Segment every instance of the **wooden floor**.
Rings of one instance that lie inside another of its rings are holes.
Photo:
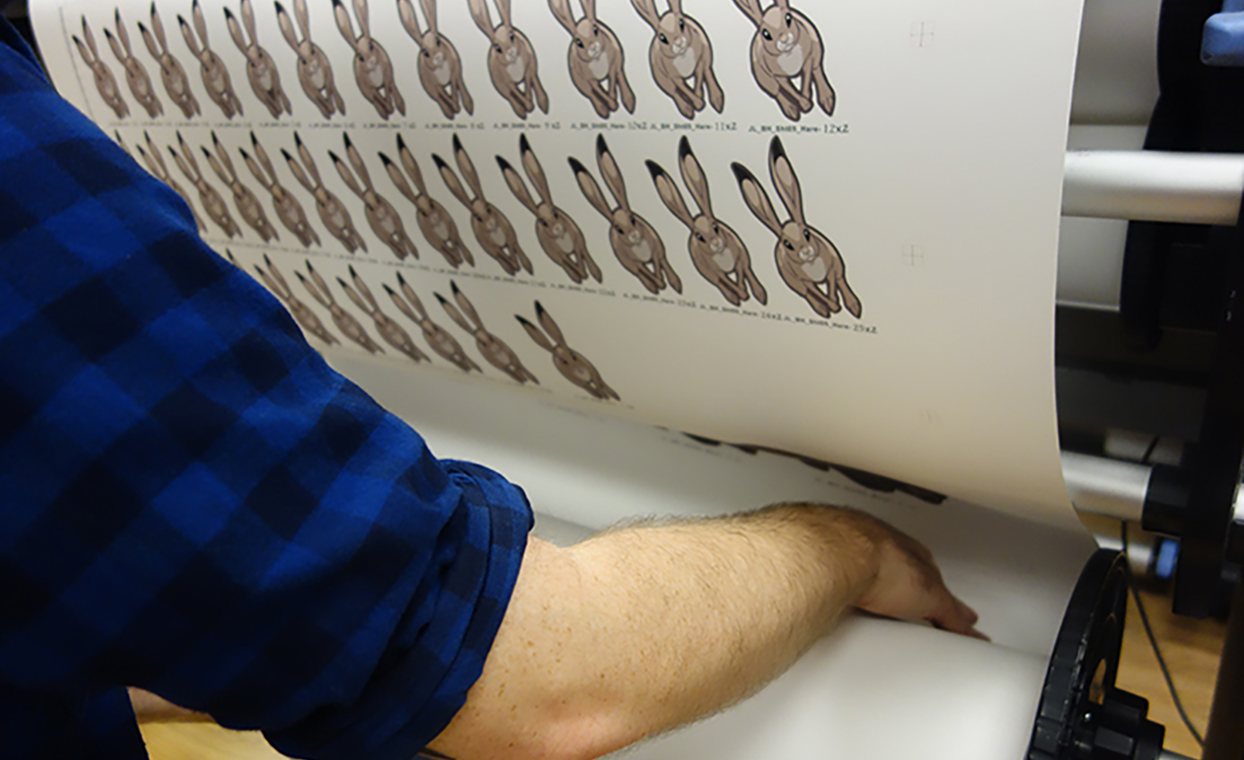
[[[1142,596],[1181,697],[1198,731],[1204,732],[1212,696],[1218,658],[1226,625],[1216,621],[1194,621],[1170,615],[1170,599],[1145,592]],[[167,724],[145,724],[143,731],[152,760],[271,760],[282,757],[270,748],[259,734],[226,731],[212,724]],[[1167,727],[1166,748],[1191,757],[1200,757],[1199,748],[1178,717],[1137,614],[1129,608],[1119,681],[1120,687],[1146,697],[1151,701],[1150,717]]]

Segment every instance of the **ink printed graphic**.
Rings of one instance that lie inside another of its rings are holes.
[[[274,4],[278,25],[285,40],[297,56],[297,75],[304,93],[326,119],[330,119],[335,113],[346,114],[346,107],[335,83],[331,63],[321,47],[312,41],[309,12],[305,0],[293,0],[294,13],[297,19],[301,35],[295,29],[289,14],[279,1]]]
[[[733,0],[756,27],[750,51],[752,72],[756,82],[762,90],[775,100],[785,116],[794,122],[817,106],[827,115],[832,116],[836,105],[836,96],[823,67],[824,49],[821,36],[815,25],[801,12],[790,7],[789,0],[776,0],[767,9],[761,10],[760,0]]]
[[[371,354],[384,353],[383,349],[371,338],[360,323],[337,303],[326,283],[308,260],[305,265],[310,279],[303,276],[301,272],[294,272],[297,277],[309,294],[329,312],[336,326],[345,336]]]
[[[528,382],[539,383],[536,377],[524,367],[516,353],[502,340],[487,330],[471,302],[452,280],[451,289],[457,307],[438,293],[434,294],[452,320],[475,338],[477,348],[488,362],[520,384]]]
[[[466,355],[458,341],[445,329],[431,320],[421,301],[399,271],[396,275],[399,289],[395,291],[386,284],[383,287],[397,308],[413,322],[419,326],[428,345],[439,355],[465,372],[482,372],[479,366]]]
[[[159,64],[162,82],[169,97],[188,120],[201,113],[199,104],[192,91],[185,71],[180,63],[171,53],[160,17],[153,0],[151,5],[150,16],[150,30],[139,21],[138,26],[145,45],[152,56]]]
[[[461,60],[455,47],[438,29],[436,0],[419,0],[428,28],[425,32],[421,29],[411,0],[398,0],[399,17],[404,27],[420,49],[417,66],[420,82],[427,93],[441,109],[446,118],[452,119],[463,110],[469,115],[474,113],[474,102],[463,80]]]
[[[489,38],[491,45],[488,55],[488,66],[492,83],[496,90],[511,106],[518,117],[524,120],[537,106],[544,114],[549,112],[548,96],[539,79],[537,60],[533,47],[527,37],[512,24],[510,0],[495,0],[500,18],[500,24],[493,26],[486,0],[468,0],[469,8],[473,19],[481,31]]]
[[[264,242],[279,239],[279,235],[268,219],[257,197],[239,178],[227,151],[219,140],[215,132],[211,132],[213,152],[203,146],[202,151],[210,167],[220,180],[232,193],[235,204],[245,223],[257,232]]]
[[[515,275],[521,268],[530,274],[534,271],[531,262],[520,246],[511,223],[499,210],[484,198],[483,189],[473,163],[467,154],[456,133],[453,138],[453,146],[455,161],[464,180],[471,191],[469,195],[449,165],[437,154],[431,155],[443,180],[450,191],[471,213],[471,226],[477,241],[484,250],[499,263],[508,275]]]
[[[268,110],[273,119],[279,119],[283,113],[292,113],[292,106],[281,85],[279,71],[272,57],[259,43],[254,12],[251,0],[240,0],[241,24],[229,8],[224,8],[227,26],[235,44],[245,57],[247,77],[255,94]]]
[[[173,178],[149,134],[144,130],[145,151],[142,144],[136,144],[136,149],[152,175],[166,184],[181,196],[190,209],[201,234],[207,232],[207,227],[197,211],[188,194]]]
[[[241,230],[232,217],[222,197],[204,178],[190,148],[179,131],[176,135],[179,148],[168,147],[169,152],[182,173],[194,186],[199,194],[200,203],[209,217],[229,238],[242,235]]]
[[[618,394],[604,382],[595,366],[577,351],[568,346],[561,330],[539,301],[535,301],[535,310],[540,327],[533,324],[521,316],[515,316],[535,343],[550,353],[555,366],[564,377],[596,398],[603,400],[619,400]]]
[[[176,18],[184,39],[191,53],[199,60],[201,77],[210,99],[216,104],[226,118],[231,119],[236,115],[243,115],[242,105],[234,90],[228,70],[220,57],[210,48],[206,20],[199,0],[193,0],[192,11],[193,26],[180,15]]]
[[[348,211],[335,194],[326,187],[310,152],[301,139],[296,131],[294,137],[297,159],[284,149],[280,149],[294,178],[315,198],[317,212],[326,229],[352,254],[361,248],[366,253],[366,243],[359,234]]]
[[[128,35],[119,8],[114,13],[116,32],[105,28],[105,35],[114,55],[124,68],[127,82],[131,93],[140,106],[144,108],[152,120],[163,114],[163,107],[155,92],[149,76],[143,64],[134,56]]]
[[[338,277],[338,283],[357,307],[373,319],[377,331],[388,344],[417,363],[431,360],[414,343],[409,334],[391,318],[384,313],[364,281],[358,275],[353,266],[349,264],[348,268],[353,287],[342,278]]]
[[[265,253],[264,258],[266,269],[256,264],[255,268],[261,279],[268,289],[284,302],[297,323],[306,331],[328,345],[340,344],[339,340],[326,328],[318,317],[307,305],[297,298],[280,272]]]
[[[607,118],[621,106],[631,113],[635,111],[635,96],[624,71],[624,53],[620,42],[612,30],[597,19],[595,0],[580,0],[585,16],[576,20],[570,6],[570,0],[549,0],[549,5],[555,17],[570,34],[572,38],[567,56],[571,79],[577,89],[589,100],[600,117]]]
[[[96,88],[108,107],[112,109],[119,120],[129,115],[129,108],[121,94],[116,80],[108,67],[100,58],[94,36],[87,22],[86,17],[82,16],[81,22],[82,30],[82,38],[74,35],[72,39],[83,61],[91,70]]]
[[[364,162],[347,134],[343,138],[349,167],[334,153],[330,152],[330,158],[341,179],[365,204],[365,215],[373,232],[386,244],[398,259],[404,259],[408,255],[418,259],[418,251],[406,232],[400,216],[391,204],[376,191]]]
[[[406,112],[405,102],[395,83],[393,65],[387,52],[371,35],[367,0],[353,0],[352,5],[359,24],[359,34],[355,33],[349,12],[341,0],[333,0],[334,15],[341,35],[354,48],[353,69],[356,81],[363,96],[374,107],[381,118],[387,120],[395,112],[403,116]]]
[[[238,148],[250,172],[271,197],[274,209],[280,221],[299,241],[305,247],[321,244],[320,238],[309,222],[301,204],[280,182],[266,151],[260,143],[253,131],[250,135],[254,158],[244,148]]]
[[[821,232],[805,221],[801,186],[780,140],[776,135],[770,143],[769,158],[770,177],[787,212],[787,221],[780,221],[761,182],[742,164],[735,162],[731,166],[748,208],[777,238],[774,253],[779,273],[789,288],[805,299],[815,312],[824,318],[837,313],[844,307],[857,319],[862,316],[862,304],[847,282],[843,259],[834,244]]]
[[[381,151],[379,156],[387,172],[397,188],[416,208],[416,221],[426,240],[456,269],[464,262],[474,267],[474,259],[470,251],[463,242],[453,219],[442,205],[429,195],[420,169],[400,134],[396,137],[400,166]],[[409,174],[410,184],[406,179]]]
[[[725,103],[724,92],[713,70],[713,49],[706,32],[696,19],[683,13],[681,0],[668,0],[668,11],[662,14],[658,13],[655,0],[632,0],[632,4],[641,17],[653,30],[654,36],[649,48],[649,62],[653,78],[658,87],[673,100],[680,113],[690,120],[709,103],[718,114],[723,111]]]

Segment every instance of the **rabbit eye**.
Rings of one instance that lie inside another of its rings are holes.
[[[499,53],[502,52],[502,48],[499,44],[494,46],[495,51]]]
[[[700,242],[705,242],[705,237],[700,233],[696,233],[695,238]]]
[[[805,240],[809,241],[811,240],[811,236],[810,231],[805,229],[804,234]]]
[[[792,24],[793,18],[792,14],[788,13],[785,16],[785,22],[788,27]]]
[[[575,39],[575,43],[577,47],[582,48],[584,47],[583,41],[579,39]]]
[[[685,28],[685,21],[681,19],[679,21],[679,30],[684,32]]]
[[[762,35],[764,39],[770,41],[772,40],[772,36],[768,29],[764,29],[766,30],[762,30]]]
[[[662,33],[659,37],[660,42],[664,44],[668,44],[667,36]]]
[[[788,241],[783,241],[783,244],[785,248],[789,250],[793,250],[793,245]]]
[[[720,229],[718,225],[714,224],[712,229],[713,229],[714,234],[718,234],[720,233]]]

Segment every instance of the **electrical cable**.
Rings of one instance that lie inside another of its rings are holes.
[[[1194,726],[1183,704],[1153,630],[1146,610],[1128,566],[1125,561],[1125,574],[1128,586],[1147,637],[1169,691],[1173,703],[1180,717],[1197,744],[1203,748],[1204,742],[1202,735]],[[1128,549],[1127,522],[1122,522],[1122,540],[1125,557]]]

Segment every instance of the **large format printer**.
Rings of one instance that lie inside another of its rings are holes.
[[[591,399],[545,388],[560,379],[550,368],[529,362],[544,382],[535,391],[441,372],[415,374],[412,363],[393,353],[318,345],[333,364],[418,428],[437,454],[485,461],[524,485],[540,513],[537,531],[552,541],[573,541],[614,522],[641,514],[715,514],[783,498],[846,502],[889,519],[931,545],[942,560],[951,585],[982,611],[982,625],[996,642],[991,645],[881,620],[852,619],[767,690],[718,717],[641,746],[633,757],[887,757],[1159,758],[1163,729],[1146,719],[1145,699],[1113,688],[1127,595],[1125,561],[1117,551],[1095,550],[1065,516],[1025,502],[1028,494],[1011,485],[1011,502],[1016,506],[982,509],[980,503],[999,497],[987,483],[964,494],[946,486],[959,476],[905,467],[916,449],[898,446],[905,427],[892,422],[894,446],[888,457],[830,453],[815,440],[839,434],[825,428],[819,434],[789,434],[812,412],[784,399],[810,387],[774,382],[773,397],[736,405],[725,385],[749,389],[748,369],[721,366],[701,377],[688,365],[672,376],[689,378],[687,386],[670,388],[660,405],[626,384],[559,371]],[[292,168],[298,163],[313,194],[335,181],[327,157],[345,184],[358,193],[357,228],[372,260],[405,244],[383,240],[368,213],[388,194],[395,204],[405,194],[415,205],[401,207],[411,237],[420,240],[422,268],[397,271],[397,279],[365,283],[377,270],[354,247],[329,255],[305,242],[303,259],[287,235],[281,246],[237,240],[204,223],[205,238],[261,277],[284,300],[296,299],[295,275],[315,301],[324,321],[350,336],[339,300],[371,318],[383,335],[382,307],[370,293],[384,290],[415,323],[459,323],[463,345],[487,333],[467,293],[510,285],[465,279],[460,261],[432,273],[426,262],[437,255],[414,233],[418,196],[440,197],[458,216],[466,248],[476,247],[467,228],[480,216],[469,196],[453,207],[451,174],[472,185],[467,166],[497,175],[484,181],[490,202],[508,202],[530,183],[543,196],[527,156],[541,153],[553,195],[566,207],[592,197],[582,174],[601,176],[607,184],[607,150],[588,151],[570,161],[574,174],[551,157],[553,143],[599,145],[606,137],[626,177],[633,202],[651,218],[675,207],[666,195],[694,143],[703,163],[711,137],[676,126],[703,125],[710,134],[750,129],[768,149],[771,177],[777,185],[779,157],[789,149],[808,194],[809,217],[826,201],[808,188],[826,172],[795,151],[812,144],[807,133],[858,135],[863,153],[870,135],[885,131],[869,119],[882,111],[852,110],[848,77],[834,78],[833,44],[850,49],[852,41],[823,30],[827,68],[837,88],[838,104],[823,88],[802,119],[783,120],[762,93],[748,119],[731,120],[731,105],[754,86],[746,79],[747,62],[725,51],[764,32],[736,13],[734,28],[710,18],[707,9],[698,9],[716,44],[719,69],[736,64],[742,75],[733,81],[725,71],[726,110],[701,98],[685,124],[672,114],[667,123],[627,120],[621,106],[637,117],[655,100],[669,106],[647,80],[643,51],[635,45],[628,63],[641,110],[582,92],[582,113],[555,126],[538,109],[538,84],[491,91],[482,59],[461,64],[480,112],[472,123],[461,111],[467,100],[436,100],[446,119],[424,110],[418,127],[413,57],[396,51],[402,34],[373,19],[368,31],[367,4],[310,3],[311,22],[272,16],[271,3],[245,0],[157,0],[157,3],[31,0],[30,18],[56,85],[156,174],[177,183],[216,183],[241,197],[239,175],[223,157],[241,150],[249,165],[264,141],[280,150]],[[1244,9],[1208,1],[1085,0],[1076,53],[1074,33],[1048,48],[1050,61],[1069,70],[1076,58],[1061,190],[1056,307],[1052,316],[1061,468],[1070,500],[1081,511],[1119,519],[1165,538],[1166,565],[1174,564],[1175,612],[1198,617],[1232,611],[1204,755],[1207,760],[1244,759],[1244,583],[1239,582],[1244,531],[1237,516],[1240,465],[1244,458],[1244,327],[1237,315],[1244,302],[1244,233],[1238,225],[1244,196]],[[1021,89],[1030,73],[1023,67],[1042,58],[1024,29],[999,26],[1006,14],[966,3],[899,4],[891,10],[906,50],[886,50],[895,69],[938,66],[1004,69],[1001,83],[1008,77]],[[592,288],[586,265],[573,275],[573,256],[561,262],[575,286],[538,284],[535,309],[523,311],[517,340],[528,339],[557,357],[566,344],[560,332],[579,333],[589,307],[574,307],[575,299],[617,296],[604,323],[633,307],[622,302],[669,298],[668,309],[682,308],[680,320],[707,320],[692,304],[694,243],[685,252],[674,217],[665,217],[665,252],[686,283],[667,291],[655,268],[647,280],[637,272],[651,262],[632,263],[628,270],[649,292],[636,288],[624,273],[593,277],[603,287],[623,279],[631,294]],[[322,119],[296,93],[295,76],[313,101],[313,90],[325,94],[300,67],[296,75],[283,35],[296,53],[303,40],[321,43],[337,66],[338,88],[353,88],[350,53],[331,52],[343,39],[353,45],[376,35],[395,61],[388,78],[348,94],[334,123],[332,105],[319,104]],[[741,333],[741,351],[761,351],[768,342],[764,312],[757,304],[789,294],[756,264],[770,290],[752,288],[749,314],[743,273],[726,272],[715,283],[729,304],[713,306],[712,344],[733,341]],[[949,125],[968,132],[973,123],[1007,124],[995,114],[976,119],[970,111],[959,122],[928,117],[938,98],[949,99],[954,82],[935,97],[927,81],[907,72],[876,80],[892,84],[908,98],[883,114],[893,116],[909,109],[914,118],[928,118],[924,132],[932,141]],[[200,91],[196,114],[186,100],[169,99],[157,115],[150,102],[136,98],[133,69],[144,60],[169,88],[167,56],[182,57],[191,89]],[[249,111],[247,128],[212,93],[206,67],[202,87],[193,69],[207,64],[208,38],[222,57],[238,61],[233,86]],[[846,297],[833,310],[816,310],[815,297],[804,295],[822,320],[807,313],[809,327],[883,333],[892,326],[860,321],[860,306]],[[890,276],[939,264],[936,236],[888,241],[896,260]],[[500,28],[509,28],[511,12],[542,25],[537,47],[556,36],[559,51],[567,39],[543,3],[498,4]],[[283,106],[280,98],[263,99],[261,45],[290,62],[285,87],[298,104]],[[861,283],[866,267],[847,233],[837,238],[868,313],[898,308]],[[314,151],[327,184],[300,151],[340,124],[348,101],[351,117],[371,129],[366,138],[331,132],[336,151]],[[886,405],[902,406],[891,396],[923,393],[919,380],[936,384],[935,370],[921,377],[920,357],[906,371],[898,362],[904,383],[874,382]],[[938,164],[938,147],[916,146],[909,135],[883,148],[914,166],[929,163],[927,177],[955,168]],[[742,230],[751,221],[743,204],[733,198],[737,218],[720,210],[732,190],[724,158],[714,179],[714,202],[721,219]],[[722,360],[701,342],[611,350],[639,361],[665,354],[706,352],[705,364]],[[746,180],[765,174],[765,151],[730,153],[731,168],[747,200]],[[955,64],[956,41],[993,36],[997,59]],[[413,179],[395,168],[392,133],[425,165],[425,178]],[[645,31],[625,2],[600,5],[626,42],[628,29]],[[916,405],[926,429],[953,424],[953,406]],[[470,21],[454,28],[443,6],[440,29],[469,55]],[[398,285],[418,290],[425,273],[438,289],[422,291],[424,304],[401,308]],[[260,185],[285,184],[301,193],[285,170],[250,167]],[[996,208],[982,226],[1014,224],[1018,230],[1026,208]],[[538,234],[527,239],[537,267],[551,268],[540,250],[556,254]],[[973,333],[971,339],[950,333],[929,346],[931,354],[990,333]],[[1005,261],[981,276],[982,287],[1024,261]],[[782,372],[821,372],[813,357],[793,361]],[[603,242],[607,223],[570,211]],[[532,223],[521,205],[507,209],[523,235]],[[831,392],[806,407],[829,406],[839,389],[830,375],[823,382]],[[681,407],[720,410],[720,420],[701,421]],[[954,92],[953,97],[974,109],[987,107],[987,98]],[[106,97],[100,69],[115,69],[114,98]],[[699,201],[693,174],[681,171],[686,197]],[[856,398],[861,415],[882,413],[872,398]],[[557,102],[579,97],[552,84],[546,97]],[[477,149],[473,165],[455,159],[462,143]],[[966,351],[956,360],[965,376],[979,371]],[[384,177],[365,174],[380,145],[383,163],[374,163],[372,175],[388,173],[395,185],[383,185]],[[959,459],[967,469],[983,453],[965,446]],[[657,193],[631,156],[645,156]],[[767,245],[749,244],[756,263],[769,257]],[[196,147],[217,176],[192,165]],[[1079,20],[1076,2],[1056,4],[1067,17]],[[499,175],[479,144],[497,148]],[[319,271],[338,275],[342,290],[325,285]],[[398,20],[404,6],[370,9]],[[125,39],[141,28],[147,51]],[[611,247],[599,242],[595,257],[604,265]],[[970,215],[945,222],[955,229],[972,222]],[[606,217],[624,198],[604,199]],[[1027,20],[1056,25],[1034,9]],[[114,58],[91,38],[106,36]],[[347,154],[356,143],[366,148],[356,161]],[[560,60],[545,56],[546,79]],[[811,68],[798,83],[812,93]],[[984,448],[1004,448],[1014,442],[989,440]],[[539,203],[524,201],[541,225]],[[996,299],[998,320],[1008,305],[1006,297]],[[1010,167],[1010,155],[996,157],[1003,173]],[[810,16],[831,12],[805,2]],[[833,143],[825,151],[825,167],[835,160]],[[978,135],[984,152],[996,135]],[[401,14],[401,24],[418,26],[419,19]],[[491,263],[476,249],[477,270]],[[186,195],[193,209],[206,193]],[[406,103],[389,96],[405,86]],[[949,181],[936,193],[962,190]],[[1006,340],[1008,327],[999,327],[994,340]],[[435,160],[445,186],[428,169]],[[451,9],[467,19],[465,1]],[[800,350],[821,344],[800,338]],[[699,296],[701,308],[718,295]],[[1016,65],[1000,52],[1011,48]]]

